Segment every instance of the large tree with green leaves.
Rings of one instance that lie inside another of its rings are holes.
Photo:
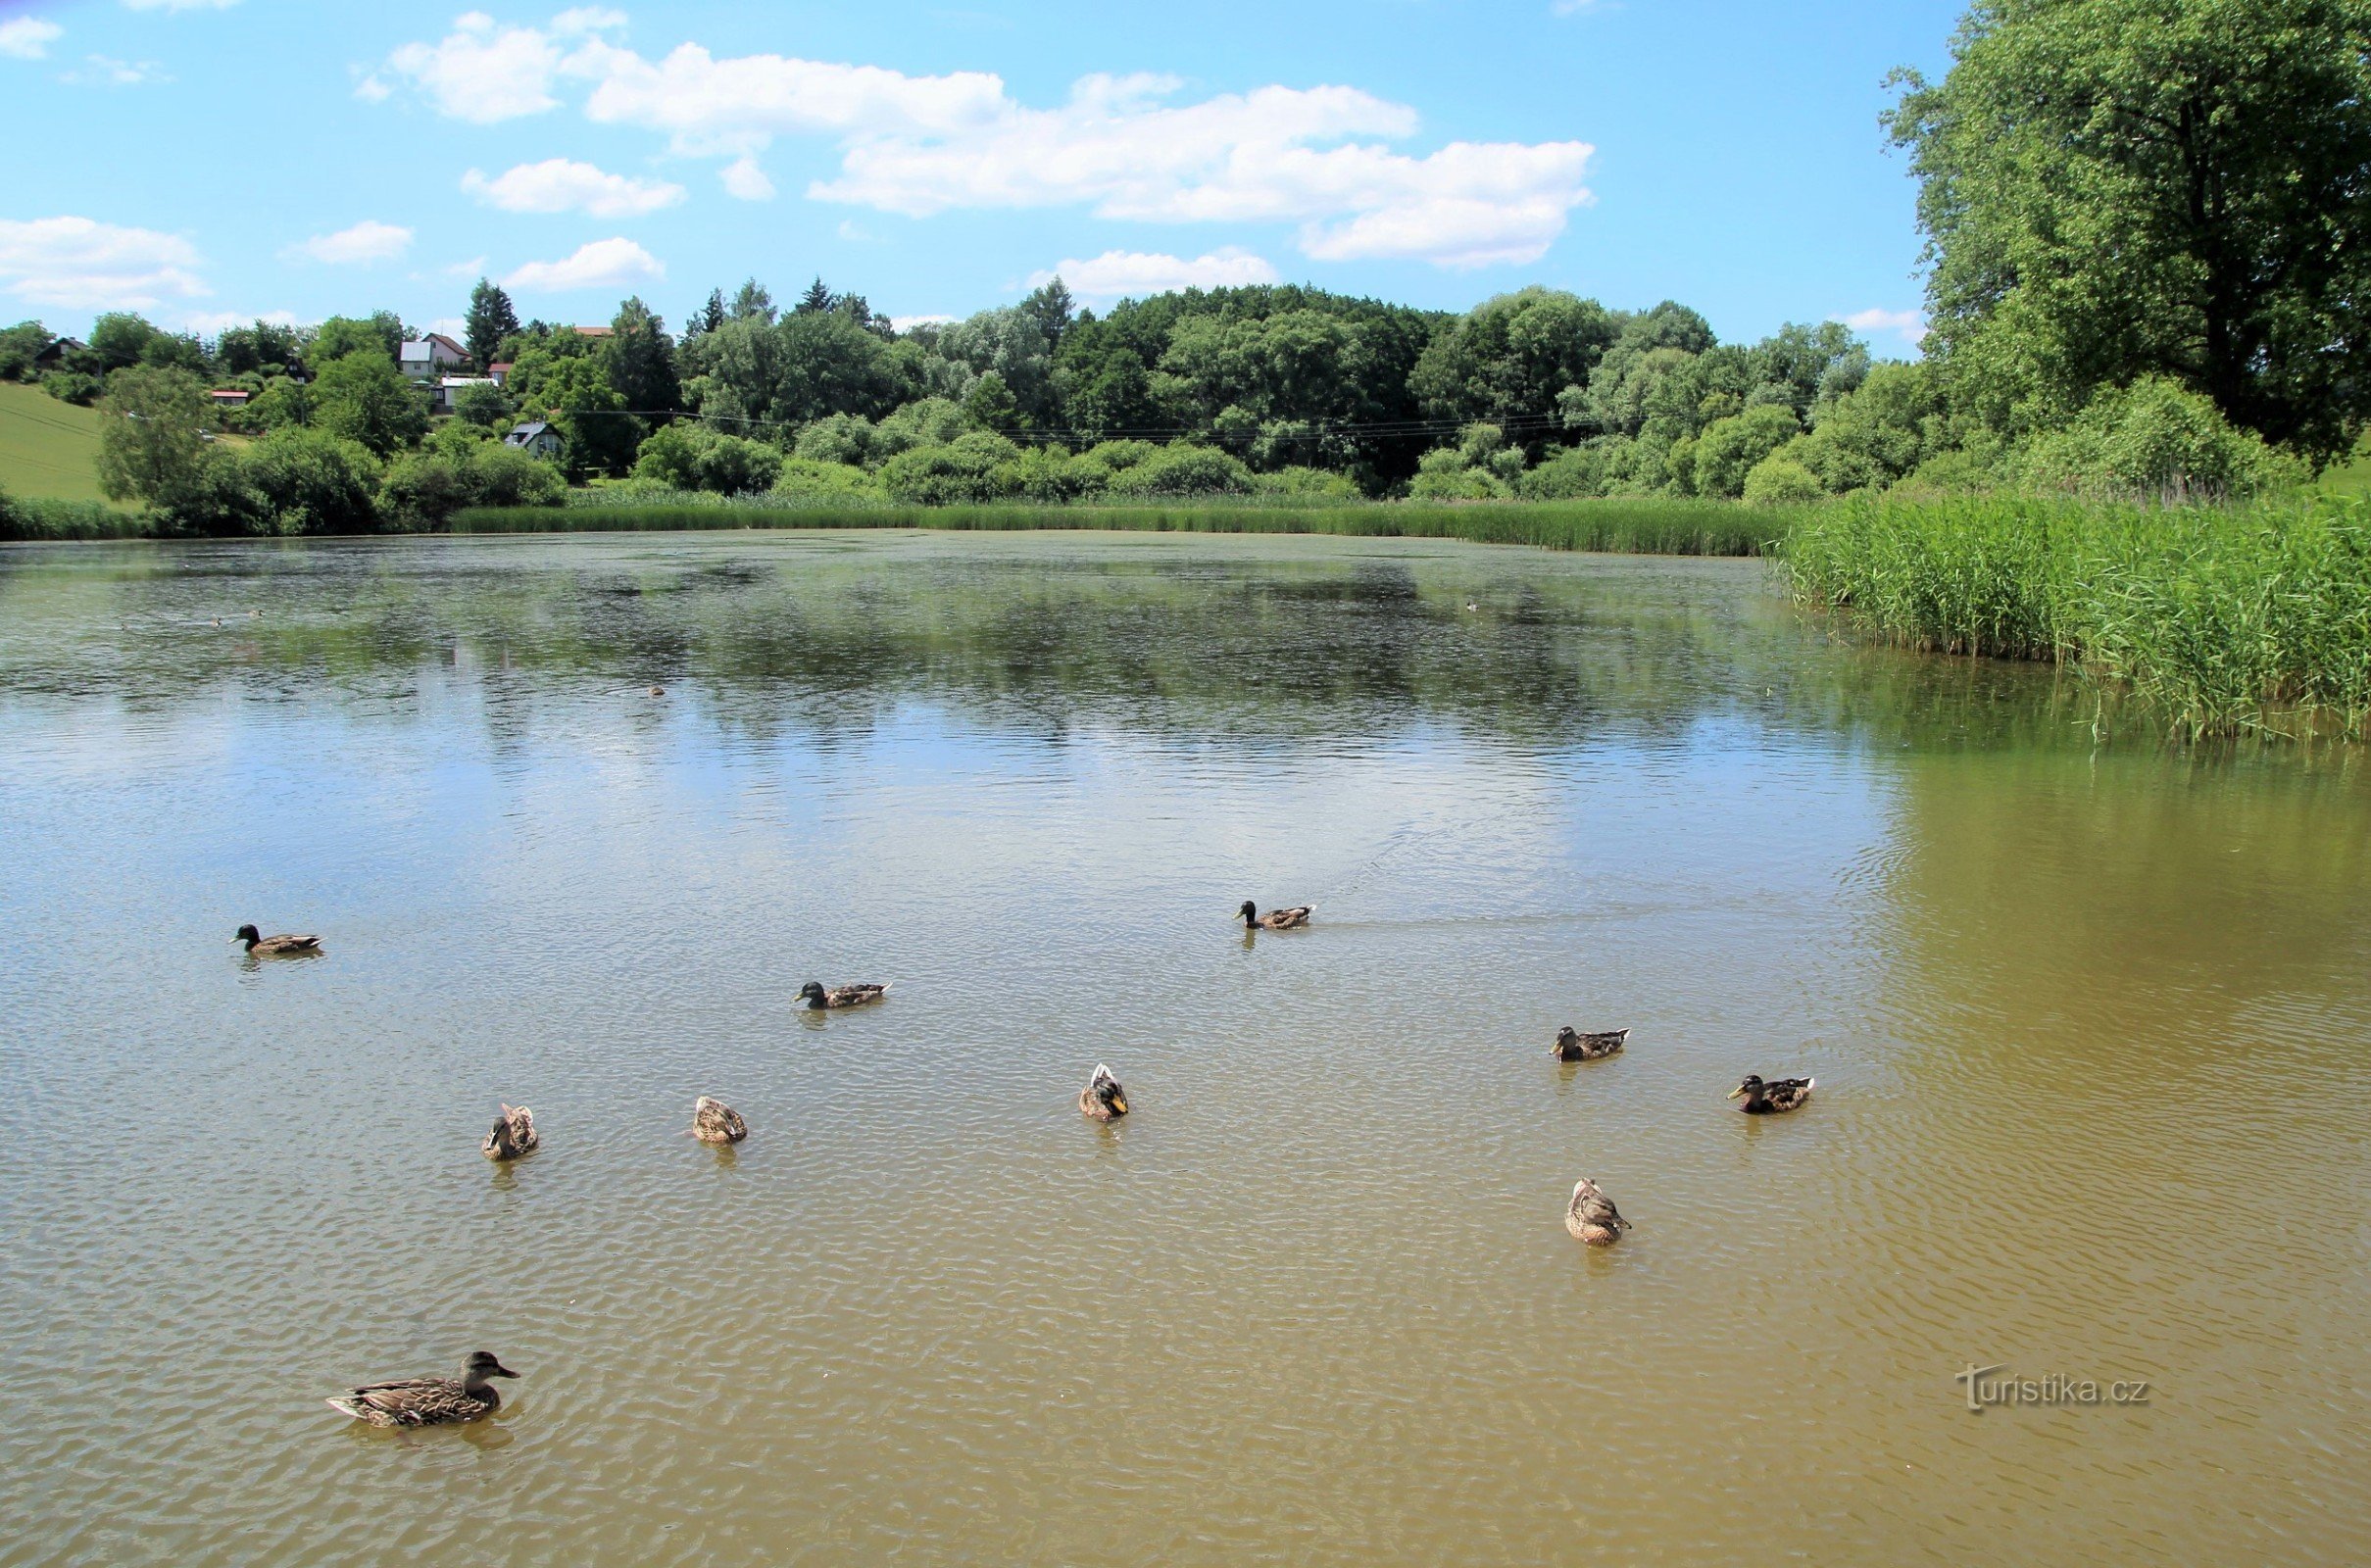
[[[209,461],[209,437],[217,417],[203,382],[187,368],[166,366],[132,366],[117,370],[109,379],[107,393],[98,405],[100,445],[97,466],[102,489],[112,498],[171,508],[199,484]]]
[[[1955,396],[1988,422],[2013,431],[2061,424],[2097,390],[2159,372],[2207,394],[2232,420],[2320,458],[2345,449],[2371,408],[2371,0],[1981,0],[1964,20],[1949,75],[1932,85],[1911,74],[1889,125],[1922,182],[1920,217],[1930,242],[1930,352],[1944,363]]]
[[[666,333],[664,320],[635,296],[622,302],[613,321],[613,334],[607,345],[607,377],[628,409],[647,413],[672,411],[681,399],[673,341]]]
[[[504,340],[519,332],[520,325],[512,301],[506,291],[482,276],[472,288],[467,315],[466,348],[480,372],[498,360],[498,351]]]

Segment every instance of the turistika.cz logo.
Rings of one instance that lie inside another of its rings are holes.
[[[1993,1375],[2005,1372],[2005,1364],[1970,1365],[1952,1379],[1963,1386],[1967,1410],[1978,1414],[1991,1407],[2013,1406],[2064,1407],[2148,1405],[2150,1401],[2150,1383],[2147,1380],[2120,1380],[2104,1382],[2050,1374],[2037,1379]]]

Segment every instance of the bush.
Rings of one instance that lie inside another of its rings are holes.
[[[633,468],[634,477],[671,489],[734,495],[765,491],[774,483],[783,464],[783,453],[767,444],[717,432],[703,425],[679,421],[661,428],[643,442]]]
[[[1759,463],[1797,436],[1802,426],[1791,407],[1764,403],[1709,424],[1693,447],[1693,485],[1698,494],[1734,499],[1742,494],[1748,473]]]
[[[1303,466],[1293,466],[1259,475],[1257,481],[1259,492],[1309,500],[1357,500],[1362,498],[1358,486],[1349,475],[1341,472]]]
[[[2026,476],[2039,487],[2099,498],[2143,499],[2167,503],[2243,499],[2299,485],[2306,475],[2301,465],[2272,450],[2258,436],[2233,426],[2209,399],[2162,376],[2148,376],[2127,387],[2102,392],[2067,427],[2037,439],[2027,455]]]
[[[19,381],[29,377],[35,357],[47,349],[53,337],[39,321],[27,320],[0,331],[0,381]]]
[[[40,383],[44,391],[54,398],[73,405],[88,407],[105,391],[103,380],[94,375],[77,371],[60,370],[44,374]]]
[[[0,488],[0,540],[31,540],[133,537],[148,531],[139,516],[94,502],[14,497]]]
[[[847,414],[835,414],[807,425],[798,434],[795,445],[796,456],[807,461],[839,466],[862,466],[870,457],[875,429],[871,422],[859,416]]]
[[[1036,447],[1023,451],[1010,466],[1009,482],[1013,493],[1026,500],[1046,504],[1065,503],[1100,493],[1109,485],[1110,471],[1100,464],[1084,461],[1058,447]]]
[[[378,519],[373,496],[380,466],[363,446],[320,430],[290,428],[261,437],[246,452],[229,455],[229,465],[263,503],[262,531],[285,534],[365,532],[375,528]]]
[[[876,477],[857,466],[815,461],[800,456],[784,460],[770,493],[777,497],[805,500],[876,500],[882,495]]]
[[[1556,449],[1523,477],[1519,491],[1526,500],[1566,500],[1594,498],[1604,494],[1606,486],[1605,455],[1593,445]]]
[[[961,408],[951,400],[935,397],[909,403],[883,417],[872,429],[864,461],[876,468],[899,454],[920,448],[953,444],[970,428]]]
[[[440,529],[461,508],[482,506],[557,507],[566,499],[566,482],[556,467],[508,446],[488,442],[465,457],[425,451],[399,460],[388,471],[379,489],[379,508],[389,525],[412,531]]]
[[[1781,452],[1764,459],[1748,473],[1743,489],[1743,500],[1752,505],[1802,504],[1821,499],[1826,489],[1808,467]]]
[[[944,445],[914,448],[900,453],[883,464],[879,474],[882,490],[891,500],[914,505],[939,506],[993,501],[1013,493],[1020,449],[1004,437],[987,431],[973,431]],[[881,426],[885,433],[896,416]]]
[[[1173,444],[1115,473],[1107,486],[1110,495],[1131,497],[1185,497],[1252,494],[1258,489],[1256,478],[1242,462],[1227,454],[1209,448]]]
[[[460,419],[471,425],[493,431],[508,429],[517,418],[518,405],[503,387],[492,385],[477,385],[464,388],[455,399],[455,412]]]

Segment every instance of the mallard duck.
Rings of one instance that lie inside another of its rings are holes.
[[[838,1009],[863,1005],[880,1001],[890,987],[888,983],[879,984],[862,983],[826,989],[819,982],[810,981],[798,993],[799,999],[805,1002],[809,1010]]]
[[[1593,1247],[1612,1247],[1631,1226],[1593,1181],[1583,1177],[1575,1186],[1565,1219],[1566,1229],[1577,1239]]]
[[[1552,1052],[1559,1061],[1570,1062],[1600,1059],[1622,1052],[1629,1029],[1585,1033],[1565,1025],[1558,1030]]]
[[[233,940],[244,944],[247,953],[253,956],[314,956],[321,952],[319,937],[311,934],[283,934],[265,937],[254,924],[241,925]]]
[[[462,1379],[427,1378],[401,1380],[358,1387],[345,1396],[326,1399],[325,1403],[349,1416],[378,1427],[400,1428],[461,1423],[481,1419],[499,1407],[500,1397],[488,1379],[519,1377],[490,1352],[479,1350],[470,1356]]]
[[[1246,900],[1238,912],[1247,930],[1262,929],[1280,931],[1308,926],[1314,906],[1305,906],[1275,909],[1263,915],[1260,914],[1254,902]]]
[[[724,1103],[711,1097],[698,1098],[695,1108],[695,1120],[690,1134],[703,1141],[715,1144],[736,1144],[748,1138],[748,1127],[743,1118]]]
[[[1747,1114],[1772,1114],[1793,1111],[1807,1102],[1815,1085],[1814,1079],[1784,1079],[1766,1083],[1757,1075],[1750,1075],[1727,1097],[1732,1100],[1745,1097],[1745,1103],[1738,1108]]]
[[[1097,1120],[1110,1121],[1128,1114],[1129,1108],[1122,1086],[1108,1065],[1099,1064],[1078,1099],[1079,1108],[1084,1115]]]
[[[534,1126],[531,1110],[524,1106],[513,1107],[505,1103],[483,1145],[483,1152],[487,1157],[502,1161],[511,1160],[533,1151],[539,1146],[539,1137]]]

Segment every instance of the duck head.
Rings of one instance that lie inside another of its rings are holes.
[[[252,924],[245,924],[240,926],[233,940],[242,943],[251,948],[261,942],[262,936],[258,927]]]
[[[1245,923],[1247,927],[1256,926],[1258,922],[1258,908],[1256,903],[1252,901],[1245,901],[1239,909],[1239,915]]]
[[[1742,1096],[1751,1101],[1762,1098],[1764,1091],[1763,1080],[1757,1075],[1749,1075],[1726,1098],[1734,1100]]]
[[[1089,1091],[1092,1096],[1115,1114],[1126,1115],[1129,1109],[1122,1086],[1108,1065],[1099,1064],[1090,1080]]]
[[[519,1374],[505,1367],[494,1353],[482,1349],[472,1353],[468,1363],[465,1381],[471,1384],[481,1384],[491,1378],[517,1379]]]
[[[825,990],[819,982],[810,981],[805,984],[798,994],[798,999],[808,1004],[811,1008],[822,1008],[828,1004]]]

